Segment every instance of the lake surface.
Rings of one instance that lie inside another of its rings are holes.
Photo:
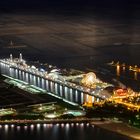
[[[24,126],[18,126],[8,125],[0,126],[0,139],[3,140],[30,140],[52,140],[108,140],[127,140],[129,139],[123,136],[117,135],[113,133],[107,131],[90,125],[89,124],[79,123],[73,124],[73,123],[71,124],[54,124],[56,125],[48,124],[39,124]]]
[[[110,9],[105,8],[99,9],[84,7],[81,10],[80,7],[70,8],[53,7],[47,10],[40,12],[35,10],[33,11],[15,11],[0,14],[0,57],[9,57],[10,52],[16,57],[18,57],[20,52],[23,53],[23,57],[27,60],[38,60],[41,62],[47,62],[51,64],[57,65],[58,67],[83,69],[96,67],[94,65],[102,64],[113,60],[131,64],[135,64],[139,65],[140,55],[140,25],[140,7],[123,7],[120,9]],[[11,47],[11,40],[13,43]]]

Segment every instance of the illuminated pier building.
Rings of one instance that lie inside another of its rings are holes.
[[[82,82],[82,84],[77,84],[73,82],[72,82],[68,79],[72,79],[75,77],[80,77],[80,76],[68,76],[62,75],[56,70],[58,69],[54,69],[49,72],[47,70],[36,68],[35,66],[31,66],[27,64],[25,60],[22,58],[22,54],[20,54],[19,58],[13,58],[12,54],[10,54],[10,58],[6,59],[1,59],[0,62],[0,72],[3,76],[4,75],[11,77],[15,79],[18,79],[27,83],[31,85],[33,85],[42,89],[43,89],[52,94],[56,97],[61,98],[61,99],[69,102],[70,103],[78,104],[81,105],[85,103],[89,103],[91,104],[95,102],[98,102],[106,99],[109,98],[109,95],[103,92],[105,87],[107,87],[107,85],[105,82],[102,87],[94,84],[93,88],[92,86],[91,88],[91,84],[89,88],[87,81],[89,80],[90,82],[93,80],[94,82],[96,77],[94,74],[94,77],[90,77],[93,75],[88,74],[86,77],[86,82],[85,79],[81,80]],[[86,85],[84,86],[83,84],[85,81]],[[84,76],[82,75],[84,77],[85,77],[85,73]]]

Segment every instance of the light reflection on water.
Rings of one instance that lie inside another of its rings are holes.
[[[101,140],[105,139],[116,140],[128,140],[127,138],[120,136],[118,136],[112,133],[101,129],[89,124],[90,123],[69,123],[63,124],[56,123],[58,124],[32,124],[23,126],[10,124],[0,125],[0,138],[3,140],[7,139],[8,140],[17,140],[21,139],[23,140],[27,140],[27,138],[28,136],[28,139],[41,140],[46,140],[46,138],[50,140],[78,140],[76,139],[84,140],[88,139],[89,140]]]
[[[134,72],[134,80],[137,80],[137,76],[138,76],[137,72]]]
[[[133,89],[135,91],[140,91],[139,83],[140,81],[140,72],[133,71],[129,69],[129,66],[125,67],[119,66],[120,65],[116,66],[102,66],[103,70],[103,71],[105,70],[110,71],[106,73],[105,71],[104,73],[108,76],[104,77],[105,82],[107,80],[109,82],[113,81],[113,79],[117,79],[117,81],[119,81],[124,85],[127,87],[129,87]],[[114,83],[116,83],[115,81]]]

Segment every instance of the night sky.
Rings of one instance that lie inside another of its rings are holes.
[[[19,8],[24,9],[28,8],[31,9],[40,9],[50,7],[62,7],[60,8],[67,7],[92,7],[90,6],[97,8],[107,7],[108,8],[121,8],[128,9],[134,6],[138,6],[140,2],[138,1],[140,0],[0,0],[0,7],[4,9],[16,9],[14,8],[21,9]]]

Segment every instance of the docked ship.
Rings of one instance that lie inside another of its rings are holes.
[[[46,93],[51,93],[51,95],[63,100],[71,104],[78,105],[82,105],[87,103],[92,104],[96,102],[104,101],[112,96],[105,90],[110,84],[103,82],[97,78],[95,74],[91,72],[87,74],[83,73],[82,74],[72,75],[62,71],[59,69],[50,65],[46,66],[45,64],[46,70],[45,68],[41,68],[34,65],[28,64],[22,57],[22,56],[21,52],[19,58],[13,58],[12,54],[10,54],[10,58],[2,59],[0,59],[0,71],[1,75],[11,77],[11,78],[20,80],[27,83],[28,84],[37,87],[46,91]]]

